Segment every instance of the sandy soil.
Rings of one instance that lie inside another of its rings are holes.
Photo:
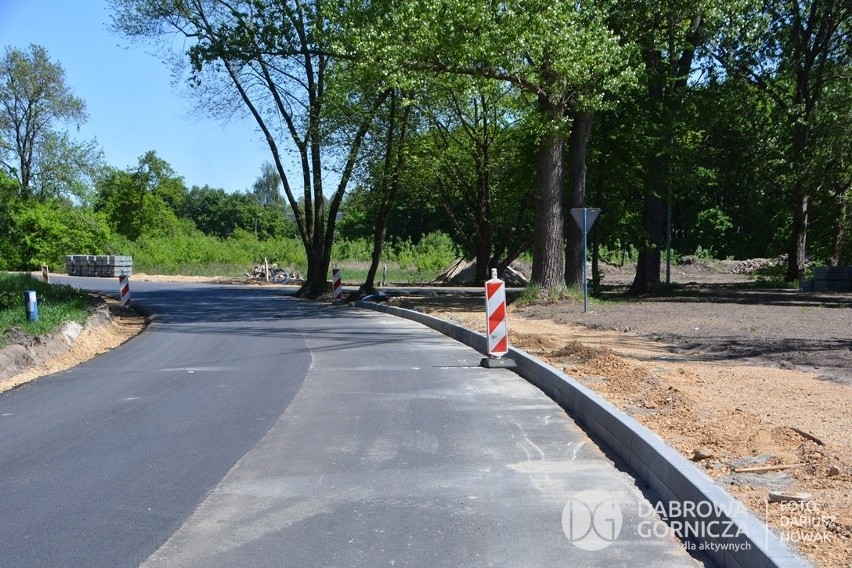
[[[801,294],[790,291],[759,291],[741,288],[746,277],[698,266],[676,267],[671,280],[684,286],[667,297],[628,300],[618,295],[618,286],[629,282],[632,271],[608,266],[604,282],[614,287],[607,301],[593,301],[587,314],[579,300],[526,307],[509,306],[510,343],[558,367],[596,391],[653,430],[739,499],[818,566],[852,568],[852,294]],[[113,323],[82,332],[71,351],[0,384],[0,391],[45,374],[63,370],[117,346],[143,329],[144,317],[109,300]],[[473,297],[440,297],[394,299],[396,304],[426,312],[480,331],[484,329],[484,301]],[[768,492],[809,493],[812,501],[804,505],[767,503]],[[735,467],[796,466],[776,471],[736,473]],[[136,280],[176,280],[172,277],[135,275]],[[238,280],[198,278],[179,280],[234,283]]]
[[[589,313],[584,313],[582,300],[520,308],[509,305],[510,342],[581,381],[658,434],[744,503],[818,566],[852,568],[852,294],[802,294],[791,291],[760,291],[742,288],[744,277],[731,274],[720,275],[698,267],[679,269],[672,282],[692,283],[663,298],[629,300],[613,291],[606,302],[592,302]],[[405,298],[394,303],[426,312],[480,331],[485,330],[483,299]],[[767,503],[769,492],[809,493],[812,499],[805,505]],[[735,473],[735,467],[795,466],[763,472]],[[618,269],[610,268],[609,281],[618,285]],[[621,283],[629,282],[629,271],[624,272]]]
[[[70,348],[56,347],[50,350],[55,352],[38,363],[32,365],[21,372],[0,380],[0,393],[46,375],[65,370],[115,348],[138,334],[145,328],[145,317],[133,308],[122,308],[117,300],[110,298],[104,298],[108,308],[110,316],[107,321],[99,321],[91,325],[87,325],[74,341]]]

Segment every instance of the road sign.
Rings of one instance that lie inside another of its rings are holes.
[[[600,213],[600,208],[572,208],[570,211],[572,217],[583,234],[583,256],[582,258],[583,268],[584,313],[588,311],[587,269],[587,235]]]
[[[570,211],[572,217],[579,228],[585,235],[590,231],[600,213],[600,208],[572,208]]]

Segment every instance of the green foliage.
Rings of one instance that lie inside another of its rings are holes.
[[[182,205],[186,192],[182,179],[176,176],[169,165],[151,151],[140,158],[138,167],[132,171],[109,170],[97,183],[97,196],[95,200],[95,210],[103,214],[113,231],[131,240],[137,239],[144,235],[169,235],[180,231],[176,210]]]
[[[458,248],[447,234],[440,232],[434,232],[426,235],[416,244],[412,244],[409,240],[396,241],[391,246],[392,258],[397,261],[402,268],[413,268],[419,271],[437,273],[446,267],[459,256]]]
[[[259,203],[255,194],[228,193],[221,189],[216,189],[205,186],[192,188],[186,195],[182,205],[176,210],[179,215],[193,220],[199,230],[206,234],[224,239],[230,237],[240,230],[254,233],[261,240],[295,236],[295,228],[287,218],[283,206],[280,202]]]
[[[336,239],[332,249],[332,259],[344,259],[348,261],[355,261],[368,262],[372,257],[373,245],[371,239],[363,238],[357,238],[353,239]]]
[[[728,240],[726,234],[733,226],[730,217],[717,207],[713,207],[699,212],[696,221],[696,230],[698,234],[699,240],[705,250],[719,250]]]
[[[67,286],[48,285],[27,275],[0,273],[0,348],[6,343],[7,339],[3,332],[10,328],[14,327],[31,336],[37,336],[47,333],[67,321],[77,321],[82,323],[86,318],[89,301],[89,297],[84,293]],[[34,322],[27,321],[23,291],[36,290],[38,304],[39,320]]]
[[[295,269],[306,266],[304,251],[299,240],[293,239],[259,240],[251,233],[239,229],[231,238],[223,239],[206,235],[196,229],[185,228],[184,232],[166,237],[158,236],[146,236],[134,241],[119,239],[111,243],[112,252],[132,255],[134,259],[134,271],[158,274],[213,275],[238,276],[249,270],[265,258],[282,266]]]
[[[716,254],[712,247],[704,248],[699,245],[694,252],[694,257],[701,260],[712,260],[716,258]]]
[[[68,125],[79,126],[86,121],[85,102],[73,95],[65,80],[65,72],[60,63],[51,60],[45,48],[37,45],[30,45],[27,50],[7,47],[0,63],[0,163],[19,183],[19,195],[23,198],[35,197],[40,199],[76,196],[82,198],[87,194],[86,177],[90,177],[100,160],[100,153],[95,143],[79,144],[73,143],[61,127]]]
[[[755,288],[798,288],[798,282],[785,282],[787,266],[782,262],[769,262],[749,274],[749,279]]]
[[[55,200],[41,201],[30,200],[13,202],[9,210],[8,239],[0,239],[0,250],[3,254],[0,260],[0,270],[36,269],[44,263],[55,268],[64,266],[64,257],[69,254],[99,254],[103,252],[107,243],[111,237],[111,233],[103,217],[88,210],[73,207],[64,202]]]

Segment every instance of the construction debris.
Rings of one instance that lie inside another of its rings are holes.
[[[288,281],[300,281],[303,279],[301,274],[294,271],[290,271],[280,268],[277,263],[266,264],[263,263],[255,265],[251,272],[244,272],[245,278],[249,278],[261,280],[272,281],[276,274],[283,271],[289,275]]]

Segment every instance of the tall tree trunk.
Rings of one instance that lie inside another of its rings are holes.
[[[385,162],[382,176],[380,202],[373,237],[373,247],[370,266],[365,281],[361,287],[361,291],[365,293],[375,293],[375,281],[385,242],[388,222],[391,206],[395,200],[399,187],[399,180],[404,161],[403,147],[407,138],[408,125],[411,109],[410,105],[405,108],[402,118],[397,119],[397,94],[393,93],[390,100],[390,113],[386,146]],[[398,141],[394,141],[397,120],[401,120],[400,131]]]
[[[791,195],[792,219],[791,236],[788,251],[788,264],[784,282],[791,282],[802,278],[804,274],[806,257],[806,244],[809,201],[808,195],[802,183],[797,181]]]
[[[588,141],[590,136],[593,119],[593,114],[589,111],[581,111],[574,114],[568,152],[568,184],[565,201],[565,209],[567,213],[573,208],[580,208],[585,207],[586,179],[586,160]],[[569,212],[565,217],[567,221],[565,251],[565,281],[567,285],[583,288],[583,264],[587,261],[583,256],[583,232],[570,217]]]
[[[539,109],[550,129],[542,138],[539,148],[537,164],[537,195],[535,217],[535,229],[533,253],[532,282],[539,285],[543,290],[553,290],[565,287],[563,243],[564,239],[563,182],[563,137],[557,130],[559,122],[564,118],[566,110],[565,100],[560,99],[553,101],[546,95],[539,95]]]
[[[476,215],[477,227],[475,285],[481,285],[490,278],[490,263],[493,244],[493,222],[491,206],[490,167],[490,158],[487,145],[483,145],[483,158],[480,166],[482,170],[478,176],[478,209]]]
[[[631,294],[637,295],[649,292],[660,285],[660,274],[661,252],[664,242],[663,220],[664,214],[663,199],[658,195],[652,193],[645,196],[643,200],[642,220],[641,221],[646,241],[639,251],[636,274],[630,289]]]
[[[847,195],[849,187],[848,185],[840,190],[836,196],[838,208],[834,229],[832,253],[829,259],[829,266],[838,267],[842,258],[843,245],[845,238],[845,231],[848,215],[848,202]]]
[[[810,191],[804,180],[805,173],[808,166],[805,156],[809,145],[810,129],[805,119],[811,115],[809,111],[811,104],[804,103],[804,109],[805,117],[794,117],[790,162],[793,168],[792,173],[795,179],[789,195],[789,200],[792,216],[792,224],[788,252],[787,271],[785,277],[785,282],[791,282],[800,279],[804,276],[806,257],[806,246]],[[801,102],[809,100],[807,96],[808,83],[808,74],[801,70],[797,82],[797,93],[795,99],[797,108]]]
[[[683,105],[696,48],[701,44],[701,31],[704,21],[703,16],[699,14],[688,15],[689,24],[685,29],[675,20],[660,14],[654,15],[652,28],[664,30],[669,43],[667,53],[660,51],[658,46],[650,44],[644,46],[645,67],[648,74],[648,97],[651,110],[648,121],[652,129],[656,131],[656,144],[652,144],[646,167],[647,184],[642,209],[642,226],[645,242],[640,248],[635,277],[630,289],[631,294],[637,295],[647,293],[660,284],[660,270],[661,250],[664,246],[664,203],[662,197],[670,176],[676,116]]]
[[[477,242],[475,280],[475,285],[483,285],[486,280],[490,279],[490,263],[493,244],[493,223],[491,187],[491,143],[489,117],[489,108],[487,102],[483,98],[482,102],[482,138],[478,141],[480,158],[478,162],[478,207],[476,215],[477,227]]]

